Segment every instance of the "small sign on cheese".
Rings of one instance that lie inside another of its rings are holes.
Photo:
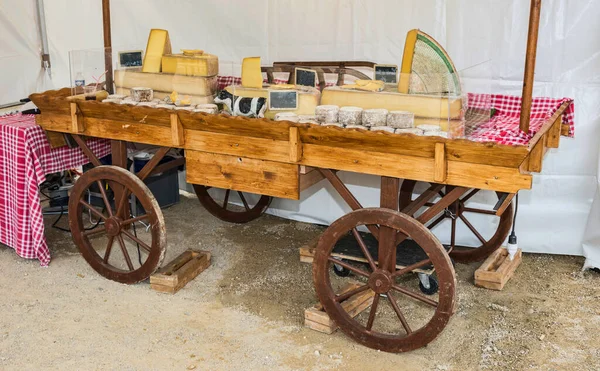
[[[142,68],[142,72],[151,72],[156,73],[161,72],[161,64],[163,55],[167,54],[171,54],[171,46],[168,31],[160,29],[151,29],[145,54]]]

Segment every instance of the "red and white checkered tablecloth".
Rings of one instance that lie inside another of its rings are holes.
[[[527,145],[542,126],[559,108],[565,102],[572,102],[562,116],[562,123],[569,126],[569,136],[573,138],[575,131],[574,125],[575,107],[572,99],[566,98],[558,99],[539,97],[533,98],[529,133],[524,133],[519,128],[522,97],[493,94],[474,94],[468,93],[467,107],[486,110],[494,108],[497,113],[487,122],[479,126],[469,134],[468,139],[480,142],[493,142],[508,145]]]
[[[16,115],[0,117],[0,243],[13,248],[20,257],[39,260],[42,266],[47,266],[50,260],[50,254],[44,235],[44,225],[38,187],[45,179],[44,175],[73,168],[88,163],[88,159],[79,148],[64,147],[51,149],[44,132],[35,122],[35,115]],[[110,153],[110,141],[102,139],[88,140],[89,148],[100,158]]]

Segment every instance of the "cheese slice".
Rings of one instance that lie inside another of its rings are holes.
[[[162,56],[162,72],[180,75],[206,77],[218,75],[218,56],[205,53],[203,54],[190,55],[180,54],[170,54]]]
[[[243,59],[242,66],[242,79],[241,77],[242,86],[246,88],[255,88],[260,89],[263,85],[263,79],[261,69],[261,61],[260,57],[249,57]]]
[[[163,55],[171,53],[171,46],[168,31],[160,29],[151,29],[145,54],[142,68],[142,72],[155,72],[153,73],[161,72],[161,64]]]

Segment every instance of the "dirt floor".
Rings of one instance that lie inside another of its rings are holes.
[[[323,370],[332,369],[355,370],[599,370],[600,363],[600,274],[581,271],[583,258],[526,254],[516,274],[502,293],[473,287],[473,274],[478,265],[458,265],[458,310],[442,334],[425,348],[405,354],[390,354],[369,349],[355,343],[339,331],[332,335],[324,335],[303,327],[303,310],[316,302],[311,279],[311,266],[299,261],[298,248],[319,234],[321,227],[265,216],[246,225],[231,225],[213,218],[193,199],[183,198],[180,205],[164,210],[168,236],[167,262],[188,248],[211,250],[213,257],[212,266],[174,296],[153,292],[147,282],[129,286],[106,280],[93,271],[80,256],[69,235],[50,227],[54,217],[47,217],[47,237],[53,257],[50,268],[40,268],[38,262],[19,259],[10,248],[0,247],[0,286],[4,289],[0,306],[0,369],[175,370]]]

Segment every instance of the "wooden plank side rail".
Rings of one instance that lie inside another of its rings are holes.
[[[290,156],[290,161],[295,163],[299,162],[302,158],[302,143],[301,141],[298,127],[290,126],[289,131]]]
[[[446,181],[447,175],[448,166],[447,161],[445,150],[445,143],[436,143],[435,147],[434,166],[434,180],[438,183],[442,183]]]
[[[170,117],[171,127],[171,131],[173,146],[178,147],[183,146],[185,142],[184,131],[181,121],[176,113],[171,113]]]
[[[78,107],[76,102],[71,102],[70,104],[71,120],[71,131],[76,134],[82,133],[84,130],[83,116],[81,112]]]

